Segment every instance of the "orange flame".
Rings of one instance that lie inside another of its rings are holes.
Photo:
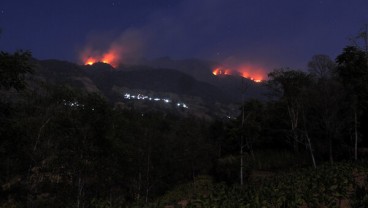
[[[91,57],[88,57],[86,61],[84,62],[86,66],[87,65],[91,65],[97,62],[98,62],[95,58]]]
[[[249,79],[257,83],[259,83],[263,81],[263,79],[261,75],[255,73],[251,75],[247,72],[243,72],[242,74],[241,72],[241,76],[245,78]]]
[[[263,74],[265,73],[264,70],[258,68],[252,67],[246,66],[248,67],[240,67],[240,68],[236,70],[232,70],[227,68],[226,69],[222,67],[215,68],[212,72],[212,74],[216,76],[223,75],[238,75],[251,80],[255,82],[259,83],[263,81]]]
[[[99,54],[93,53],[93,51],[87,50],[83,52],[82,53],[81,59],[85,66],[86,65],[92,65],[95,63],[100,62],[104,63],[109,64],[113,67],[116,68],[119,64],[121,58],[119,54],[120,54],[118,49],[115,49],[113,48],[111,49],[105,53]]]
[[[216,76],[221,75],[231,75],[233,74],[231,70],[229,69],[215,68],[212,72],[212,74]]]
[[[110,50],[110,51],[104,54],[102,58],[101,62],[109,64],[115,67],[116,67],[117,63],[118,55],[115,51]]]
[[[212,73],[213,75],[217,76],[219,71],[219,69],[217,68],[213,70]]]
[[[242,77],[247,78],[257,83],[259,83],[263,81],[266,73],[264,69],[263,68],[258,66],[252,65],[246,64],[248,65],[242,65],[238,70]]]

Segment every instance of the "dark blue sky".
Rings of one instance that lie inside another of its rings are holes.
[[[341,52],[342,48],[349,44],[348,38],[358,33],[365,23],[368,23],[368,0],[362,0],[115,0],[65,0],[61,1],[43,0],[1,0],[0,5],[0,27],[2,31],[0,38],[0,49],[11,52],[17,49],[30,49],[36,58],[43,59],[52,58],[79,62],[79,52],[87,46],[107,49],[111,43],[122,45],[126,50],[125,55],[153,58],[157,57],[168,56],[175,58],[203,58],[215,60],[225,63],[230,62],[244,63],[256,65],[269,69],[286,66],[304,68],[312,56],[316,54],[327,54],[333,58]]]

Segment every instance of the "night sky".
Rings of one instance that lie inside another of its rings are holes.
[[[199,58],[215,60],[224,63],[234,63],[256,65],[268,70],[280,67],[291,67],[304,69],[313,55],[320,54],[325,54],[335,58],[349,42],[348,38],[357,34],[364,24],[368,23],[368,0],[119,0],[114,1],[108,0],[64,0],[60,1],[42,0],[0,0],[0,27],[2,31],[0,38],[0,50],[11,52],[18,49],[30,50],[37,59],[55,59],[66,60],[80,63],[80,53],[87,48],[95,50],[104,50],[114,44],[120,45],[124,50],[123,55],[131,58],[138,57],[154,58],[168,56],[176,59],[191,58]]]

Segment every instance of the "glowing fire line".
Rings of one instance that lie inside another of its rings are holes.
[[[263,81],[262,76],[258,74],[261,74],[259,73],[252,73],[247,71],[241,70],[237,70],[225,69],[221,67],[217,67],[219,68],[215,68],[212,72],[212,74],[216,76],[233,75],[238,75],[251,80],[257,83],[259,83]]]
[[[82,54],[82,58],[81,58],[84,65],[92,65],[96,63],[101,62],[107,64],[109,64],[115,68],[119,65],[120,59],[119,52],[116,50],[112,49],[107,52],[102,54],[103,55],[90,55],[90,52],[83,52]]]

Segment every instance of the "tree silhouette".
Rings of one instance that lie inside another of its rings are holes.
[[[12,88],[19,90],[23,90],[26,86],[25,77],[27,73],[32,73],[33,71],[32,66],[30,62],[32,57],[30,51],[18,51],[13,54],[10,54],[6,52],[0,52],[0,89],[2,88],[8,90]]]

